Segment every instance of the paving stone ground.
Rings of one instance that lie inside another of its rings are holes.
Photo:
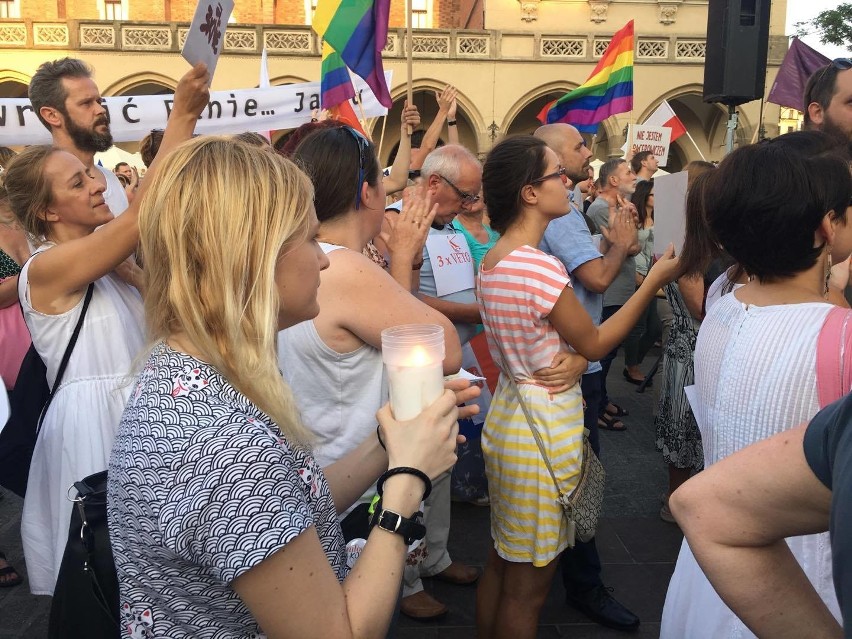
[[[564,604],[564,592],[557,578],[541,616],[538,638],[600,639],[631,636],[643,639],[657,637],[665,594],[682,538],[678,528],[659,519],[659,496],[666,486],[666,472],[661,456],[655,449],[652,410],[655,395],[653,388],[640,395],[621,377],[623,363],[620,357],[613,362],[609,383],[611,397],[631,413],[625,420],[628,432],[601,432],[602,458],[608,473],[604,510],[597,537],[597,545],[603,562],[603,579],[619,600],[638,615],[642,621],[638,632],[628,635],[598,626]],[[397,639],[466,639],[474,637],[474,607],[475,589],[425,580],[425,588],[450,607],[450,613],[438,623],[420,623],[402,617],[391,635]],[[0,639],[18,638],[39,639],[46,636],[50,598],[31,596],[25,583],[18,587],[0,590]],[[478,566],[483,566],[490,545],[488,508],[455,503],[449,548],[453,558]],[[0,548],[24,575],[25,569],[19,534],[22,501],[5,490],[0,505]],[[645,364],[647,370],[659,353],[653,350]]]

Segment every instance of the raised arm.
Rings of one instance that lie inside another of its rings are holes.
[[[396,156],[389,176],[382,179],[387,193],[394,193],[407,187],[409,170],[411,163],[411,135],[407,132],[416,130],[420,123],[420,117],[416,105],[409,106],[407,100],[402,110],[400,140]]]
[[[419,149],[412,150],[411,169],[416,170],[420,169],[427,155],[435,149],[444,125],[451,104],[455,99],[457,91],[453,86],[449,85],[436,97],[438,104],[438,111],[433,121],[424,135]]]
[[[448,132],[448,143],[457,145],[460,144],[456,118],[457,108],[457,99],[454,97],[448,108],[447,114]]]
[[[679,265],[671,246],[650,271],[644,282],[616,314],[597,327],[593,323],[571,288],[566,286],[550,314],[549,319],[562,338],[581,355],[590,361],[600,360],[625,338],[661,286],[675,278]]]
[[[199,64],[184,75],[177,88],[172,112],[158,153],[128,210],[93,233],[83,237],[62,242],[53,248],[34,258],[29,269],[29,278],[34,309],[53,314],[63,312],[76,304],[87,285],[112,271],[136,250],[139,238],[138,221],[139,206],[162,157],[192,135],[200,112],[209,99],[207,71],[205,65]]]

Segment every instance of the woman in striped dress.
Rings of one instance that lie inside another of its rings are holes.
[[[590,360],[597,360],[622,341],[661,285],[675,277],[678,266],[671,248],[649,274],[641,288],[617,314],[597,328],[574,294],[566,270],[559,260],[536,249],[549,222],[569,212],[568,181],[555,153],[534,136],[519,136],[502,141],[491,151],[483,169],[483,189],[493,228],[503,236],[482,260],[476,289],[492,355],[497,362],[506,360],[502,370],[510,370],[530,411],[562,491],[569,495],[578,483],[581,464],[583,430],[582,395],[578,384],[557,394],[534,382],[532,372],[549,365],[557,352],[572,349]],[[491,501],[491,531],[494,542],[477,595],[477,624],[479,637],[510,637],[517,639],[535,636],[539,612],[547,595],[560,552],[573,543],[560,506],[556,501],[557,492],[513,389],[502,373],[483,430],[483,444]],[[612,224],[633,224],[626,208],[611,211]]]

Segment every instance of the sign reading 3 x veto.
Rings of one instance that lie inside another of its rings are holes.
[[[211,92],[208,106],[201,114],[195,131],[200,134],[264,131],[294,128],[310,120],[312,109],[319,108],[320,82],[313,82],[270,87]],[[116,142],[139,141],[153,129],[164,129],[173,103],[173,94],[163,95],[104,97],[104,103],[110,115],[112,136]],[[6,98],[0,100],[0,145],[50,144],[51,136],[37,118],[28,98]],[[353,82],[358,96],[363,98],[364,117],[376,117],[387,114],[387,109],[378,102],[369,88],[360,78],[353,76]],[[386,72],[387,82],[391,83],[391,72]]]

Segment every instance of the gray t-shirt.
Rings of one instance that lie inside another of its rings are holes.
[[[852,393],[828,406],[811,420],[804,437],[804,453],[808,464],[815,475],[832,493],[829,526],[832,555],[834,584],[846,631],[845,637],[852,637],[852,547],[852,427]]]
[[[603,306],[623,306],[636,290],[636,281],[635,277],[636,269],[635,258],[629,255],[621,266],[619,273],[607,289],[603,297]],[[609,229],[609,203],[599,196],[589,207],[587,214],[599,229],[604,228]]]
[[[428,246],[423,247],[423,265],[420,271],[420,279],[419,292],[424,295],[448,301],[467,304],[476,303],[475,289],[471,288],[439,297],[438,295],[431,262],[429,257]],[[473,324],[453,322],[462,344],[466,343],[476,335],[477,325]],[[443,229],[430,228],[429,236],[436,234],[445,235],[462,235],[448,223]],[[473,269],[472,261],[469,268]]]

